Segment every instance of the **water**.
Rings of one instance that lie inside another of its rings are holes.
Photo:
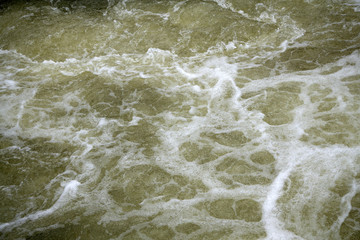
[[[23,1],[19,0],[0,3],[0,120],[1,136],[0,199],[0,239],[207,239],[269,239],[360,239],[360,3],[356,1],[305,0],[283,1],[204,0],[172,1],[84,1]]]

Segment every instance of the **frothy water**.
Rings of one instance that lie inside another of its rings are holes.
[[[1,239],[222,239],[360,239],[360,6],[358,1],[244,1],[240,0],[142,1],[138,0],[116,1],[19,1],[0,3],[0,105],[1,153],[0,184],[1,198],[0,225]]]

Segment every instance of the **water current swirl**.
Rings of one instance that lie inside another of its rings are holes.
[[[349,0],[73,0],[0,1],[0,239],[79,239],[210,240],[248,240],[252,239],[289,240],[360,239],[360,1]]]

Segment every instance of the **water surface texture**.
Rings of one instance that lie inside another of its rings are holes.
[[[155,240],[248,240],[252,239],[289,240],[360,239],[360,2],[351,0],[164,0],[85,1],[45,0],[31,1],[19,0],[1,2],[0,10],[0,239],[51,239],[82,240],[94,239]]]

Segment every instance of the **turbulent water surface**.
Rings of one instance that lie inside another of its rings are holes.
[[[0,239],[154,239],[158,240],[181,239],[227,240],[248,239],[290,240],[295,239],[360,239],[360,2],[351,0],[164,0],[85,1],[45,0],[31,1],[20,0],[0,2]]]

